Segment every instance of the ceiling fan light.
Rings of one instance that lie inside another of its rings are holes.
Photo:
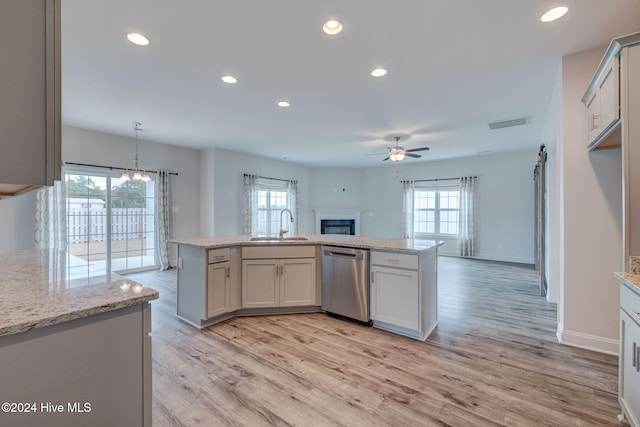
[[[121,180],[125,181],[129,181],[131,179],[129,175],[128,171],[124,171],[120,177]]]
[[[405,156],[404,153],[400,152],[392,152],[389,156],[390,160],[394,161],[395,162],[403,160]]]
[[[138,181],[142,180],[142,175],[139,171],[135,171],[133,175],[132,179]]]
[[[141,179],[143,182],[147,182],[151,181],[151,178],[148,173],[145,172],[142,176]]]

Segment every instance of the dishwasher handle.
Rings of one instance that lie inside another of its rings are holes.
[[[324,254],[325,256],[342,257],[352,259],[363,259],[363,254],[359,252],[357,253],[351,253],[334,251],[334,250],[325,249]]]

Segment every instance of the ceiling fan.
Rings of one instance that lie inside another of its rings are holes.
[[[384,158],[383,161],[391,160],[395,162],[402,160],[406,156],[415,158],[419,158],[422,156],[417,154],[413,154],[412,152],[429,150],[429,147],[423,147],[412,149],[406,149],[398,145],[399,144],[400,136],[394,137],[396,146],[392,147],[388,147],[389,151],[388,157]]]

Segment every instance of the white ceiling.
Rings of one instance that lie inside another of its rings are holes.
[[[465,156],[487,151],[535,150],[540,143],[545,118],[562,55],[607,45],[613,37],[640,30],[640,0],[419,0],[271,0],[62,0],[62,52],[63,124],[133,138],[133,121],[139,121],[147,131],[139,139],[197,148],[217,147],[312,165],[362,167],[379,165],[395,135],[402,135],[405,148],[430,146],[421,159],[404,159],[409,162]],[[561,3],[570,7],[569,13],[559,21],[543,24],[538,19],[544,11]],[[528,125],[490,131],[487,122],[528,116]],[[344,31],[336,36],[327,36],[320,30],[325,19],[334,17],[343,21]],[[131,31],[143,33],[151,40],[148,47],[133,46],[124,36]],[[368,73],[378,65],[388,68],[388,75],[377,80]],[[228,73],[239,78],[236,85],[222,84],[220,77]],[[293,104],[288,110],[275,105],[282,98]]]

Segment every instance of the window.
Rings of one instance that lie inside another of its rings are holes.
[[[291,210],[289,192],[285,182],[283,186],[271,184],[262,184],[258,183],[258,235],[271,236],[279,236],[280,214],[282,209],[289,208]],[[284,214],[283,221],[287,221],[286,226],[283,222],[283,228],[288,229],[288,223],[289,219],[288,214]]]
[[[70,254],[84,261],[88,261],[91,266],[90,274],[98,274],[110,271],[125,272],[144,269],[158,268],[158,261],[156,255],[154,182],[130,181],[123,181],[119,178],[108,174],[91,173],[87,174],[73,172],[65,174],[65,179],[67,207],[66,211],[67,219],[68,249]]]
[[[420,235],[436,235],[457,236],[460,232],[460,192],[458,188],[446,187],[448,188],[429,188],[422,189],[416,188],[414,194],[414,236],[421,237]]]

